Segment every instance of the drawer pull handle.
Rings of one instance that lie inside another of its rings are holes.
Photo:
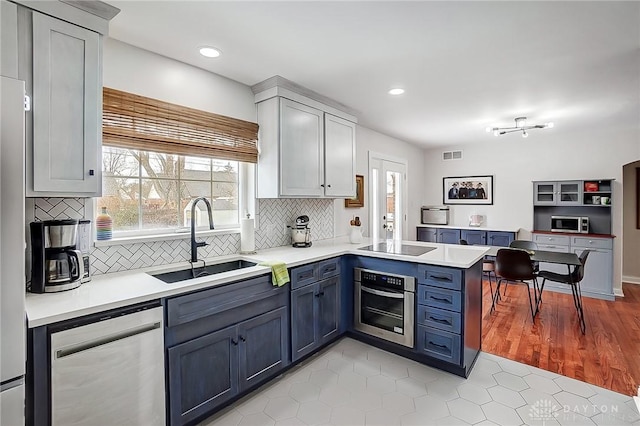
[[[434,296],[430,296],[431,299],[441,302],[445,303],[449,303],[450,305],[451,301],[449,299],[443,298],[439,298]]]
[[[431,341],[429,341],[429,344],[438,348],[440,348],[449,351],[449,348],[445,345],[440,345],[435,343]]]
[[[324,269],[324,272],[332,272],[336,270],[336,266],[334,265],[330,266],[329,266]]]
[[[309,278],[313,276],[313,271],[312,270],[304,272],[299,275],[299,279],[304,279]]]
[[[431,278],[438,281],[443,281],[450,282],[452,281],[450,277],[443,276],[431,275]]]
[[[453,325],[452,324],[450,321],[443,319],[436,318],[432,316],[429,317],[429,318],[434,321],[440,323],[449,325]]]

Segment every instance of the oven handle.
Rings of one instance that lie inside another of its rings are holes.
[[[385,297],[397,299],[404,299],[404,294],[393,293],[372,289],[361,285],[361,289],[364,293],[365,292],[383,297]]]

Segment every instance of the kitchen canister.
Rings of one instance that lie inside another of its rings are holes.
[[[107,208],[102,206],[101,210],[101,214],[98,215],[96,219],[97,236],[97,240],[108,240],[112,239],[113,225],[113,220],[111,216],[107,212]]]
[[[363,238],[361,226],[351,225],[351,231],[350,229],[349,239],[350,243],[355,244],[361,243]]]

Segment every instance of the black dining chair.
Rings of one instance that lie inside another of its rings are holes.
[[[546,280],[567,284],[571,287],[574,303],[578,316],[582,334],[585,334],[586,326],[584,318],[584,314],[581,296],[580,283],[584,276],[585,265],[590,252],[590,250],[585,250],[579,255],[580,265],[575,267],[571,273],[563,274],[543,270],[538,273],[538,277],[544,278],[539,292],[542,293]],[[541,302],[541,297],[538,301],[538,306]]]
[[[495,269],[495,273],[498,279],[496,293],[499,294],[500,287],[503,281],[507,281],[513,283],[524,284],[527,288],[527,292],[532,318],[535,321],[534,300],[536,308],[538,304],[537,275],[533,269],[533,266],[528,253],[522,250],[506,248],[498,250],[496,258]],[[530,291],[529,284],[525,281],[533,281],[534,301],[532,301]],[[494,296],[493,303],[494,307],[498,297]]]
[[[493,274],[493,276],[497,286],[497,279],[495,275],[495,261],[485,258],[482,265],[483,267],[483,275],[487,277],[490,285],[490,289],[492,304],[491,311],[495,310],[494,309],[494,303],[493,305],[494,293],[493,284],[491,278]],[[459,242],[460,245],[469,245],[466,239],[460,239]]]
[[[510,243],[509,247],[514,248],[532,251],[538,250],[538,247],[536,243],[530,240],[515,240]],[[537,272],[539,269],[539,262],[533,262],[534,272]],[[502,294],[506,294],[507,286],[506,284]]]

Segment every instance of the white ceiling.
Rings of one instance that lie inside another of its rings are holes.
[[[122,10],[110,23],[110,36],[123,42],[185,62],[248,85],[279,75],[355,109],[361,125],[397,138],[425,146],[475,143],[494,137],[483,130],[489,125],[512,126],[515,116],[528,116],[530,125],[553,120],[555,129],[536,130],[530,137],[544,137],[541,132],[569,133],[595,126],[617,128],[639,126],[640,100],[640,2],[500,2],[289,1],[285,2],[207,1],[106,1]],[[222,50],[222,56],[213,60],[199,56],[197,47],[210,44]],[[386,93],[390,87],[403,87],[407,93],[393,98]],[[500,137],[519,138],[517,133]]]

